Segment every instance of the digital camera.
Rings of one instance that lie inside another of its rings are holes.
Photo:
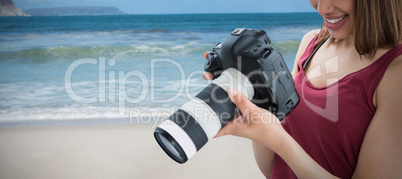
[[[261,30],[242,28],[236,28],[224,42],[217,44],[209,54],[204,66],[204,70],[213,74],[214,80],[198,94],[192,99],[186,103],[155,129],[154,136],[156,140],[163,150],[174,160],[179,163],[184,163],[198,151],[211,139],[216,135],[218,131],[239,114],[237,107],[230,101],[227,91],[230,87],[234,87],[259,107],[269,110],[281,120],[292,111],[299,102],[299,97],[295,88],[293,79],[281,55],[270,46],[271,41],[265,31]]]

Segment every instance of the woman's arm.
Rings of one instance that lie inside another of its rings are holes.
[[[253,150],[255,159],[258,166],[260,170],[266,178],[270,178],[273,165],[273,162],[275,154],[273,151],[264,145],[258,142],[254,141],[252,141]]]
[[[217,136],[228,135],[233,135],[248,138],[263,145],[279,155],[291,168],[298,178],[336,178],[328,172],[312,159],[290,135],[284,130],[277,117],[268,111],[257,106],[250,101],[242,94],[231,87],[228,92],[231,99],[241,111],[242,115],[229,123],[222,129],[219,132]],[[272,169],[272,163],[270,166]]]
[[[400,56],[392,62],[385,73],[377,89],[375,98],[377,109],[375,114],[365,135],[360,152],[355,172],[353,178],[402,178],[402,122],[402,70],[402,56]]]

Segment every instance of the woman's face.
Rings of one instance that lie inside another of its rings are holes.
[[[353,37],[354,14],[355,4],[355,0],[310,0],[310,4],[313,6],[324,19],[325,26],[326,26],[331,36],[332,37],[339,40],[347,38],[348,36]]]

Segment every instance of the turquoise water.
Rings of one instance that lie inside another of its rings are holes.
[[[231,31],[238,27],[255,28],[265,30],[271,38],[273,47],[283,55],[287,64],[291,69],[300,40],[310,30],[320,28],[323,19],[316,13],[278,13],[276,14],[214,14],[170,15],[133,15],[111,16],[69,16],[47,17],[0,17],[0,108],[0,125],[16,121],[23,124],[34,121],[44,121],[67,120],[80,121],[86,119],[110,119],[134,122],[140,118],[152,118],[156,115],[168,115],[205,87],[209,83],[201,79],[204,61],[202,53],[212,49],[216,43],[223,41]]]

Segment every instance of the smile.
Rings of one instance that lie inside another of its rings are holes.
[[[337,19],[325,19],[326,21],[332,24],[335,24],[339,22],[347,16],[343,16]]]

